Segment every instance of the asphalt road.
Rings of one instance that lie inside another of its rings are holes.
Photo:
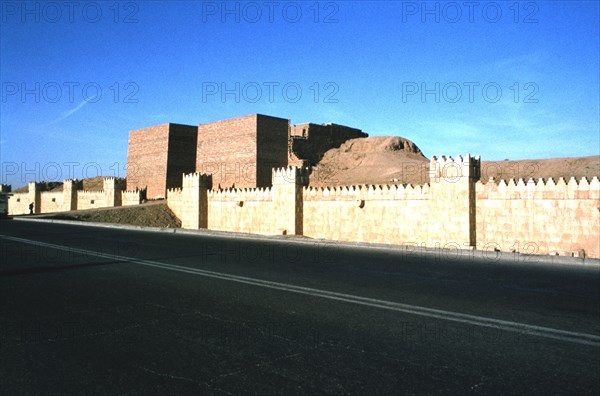
[[[252,239],[233,236],[172,234],[8,220],[0,222],[0,394],[124,394],[128,395],[169,394],[366,394],[600,394],[600,266],[546,264],[536,259],[496,260],[476,254],[415,254],[400,250],[344,246],[340,244],[296,239]]]

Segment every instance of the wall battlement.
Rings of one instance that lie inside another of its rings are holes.
[[[104,192],[104,190],[78,190],[78,195],[83,196],[90,195],[94,195],[103,194]]]
[[[30,203],[34,204],[34,214],[58,212],[83,209],[121,206],[122,198],[121,191],[125,189],[125,180],[112,177],[107,177],[103,179],[103,190],[86,190],[80,189],[82,185],[82,181],[74,179],[64,179],[62,191],[40,191],[44,184],[33,182],[28,182],[28,192],[12,194],[9,198],[8,203],[10,215],[29,214],[29,207]]]
[[[516,180],[511,178],[507,181],[503,179],[496,181],[493,177],[486,183],[477,182],[477,192],[482,197],[509,197],[527,199],[600,199],[600,180],[595,176],[590,180],[584,176],[578,180],[572,176],[568,181],[561,177],[556,182],[553,178],[545,179],[540,178],[536,180],[530,178],[526,180],[522,178]]]
[[[121,191],[121,202],[122,206],[126,206],[137,205],[141,203],[146,197],[147,189],[141,189],[137,188],[134,190],[125,190]]]
[[[208,200],[231,201],[268,201],[272,199],[272,189],[267,187],[263,188],[254,188],[232,189],[210,190],[208,192]]]
[[[183,227],[200,228],[192,223],[203,224],[202,228],[230,231],[266,234],[294,234],[326,239],[433,247],[464,248],[490,248],[508,251],[513,250],[534,253],[576,254],[599,258],[600,223],[599,206],[600,183],[596,176],[592,179],[518,180],[479,182],[481,160],[468,154],[464,156],[432,158],[430,164],[431,182],[421,185],[397,184],[314,187],[308,187],[308,168],[296,167],[281,167],[272,169],[272,188],[236,189],[209,189],[197,182],[199,175],[188,175],[182,190],[170,190],[168,203],[175,213],[181,213]],[[186,210],[191,211],[193,221],[186,221]]]
[[[467,153],[465,157],[458,155],[455,160],[452,156],[439,156],[441,157],[432,156],[430,163],[430,182],[437,182],[441,179],[447,179],[447,181],[457,181],[462,178],[479,179],[481,170],[481,161],[479,157],[480,156],[474,157]]]
[[[374,199],[385,200],[408,199],[430,199],[430,184],[412,186],[412,184],[383,184],[381,185],[359,185],[343,186],[321,187],[306,187],[304,190],[304,200],[331,200]]]
[[[199,187],[201,186],[205,188],[212,188],[212,175],[207,174],[198,172],[192,173],[183,175],[183,183],[182,183],[184,187],[190,187],[195,186]]]
[[[309,176],[310,172],[309,168],[304,167],[286,166],[287,167],[273,168],[272,173],[272,186],[281,185],[308,185]]]

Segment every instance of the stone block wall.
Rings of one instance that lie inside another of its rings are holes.
[[[82,190],[78,191],[77,202],[77,206],[78,210],[82,210],[89,209],[109,207],[110,206],[106,194],[102,191],[92,191]]]
[[[212,188],[212,176],[198,173],[188,174],[183,176],[183,185],[181,193],[181,205],[179,209],[181,214],[182,228],[190,228],[194,229],[207,228],[208,216],[207,218],[208,205],[207,196],[208,190]]]
[[[272,189],[245,189],[211,190],[206,182],[201,189],[201,180],[211,176],[196,174],[184,176],[184,188],[170,195],[169,206],[182,220],[183,228],[200,228],[266,234],[294,234],[327,239],[457,249],[514,250],[526,253],[553,253],[600,258],[600,184],[597,178],[566,181],[515,181],[483,184],[479,182],[481,161],[468,155],[454,159],[450,157],[432,158],[430,165],[430,182],[421,186],[401,185],[380,185],[315,188],[307,186],[308,174],[306,169],[290,167],[275,169],[272,174]]]
[[[64,197],[63,192],[42,192],[40,195],[40,213],[57,212],[63,211],[66,204]]]
[[[477,242],[481,245],[505,251],[515,251],[546,254],[575,255],[587,255],[591,257],[600,257],[600,182],[596,176],[592,180],[571,178],[568,182],[561,178],[556,181],[539,179],[499,181],[491,180],[485,184],[478,182],[476,186],[477,232]]]
[[[137,189],[130,191],[121,191],[121,206],[128,206],[137,205],[141,204],[144,199],[146,199],[146,189]]]
[[[183,201],[182,188],[177,188],[173,189],[169,189],[167,192],[167,202],[168,206],[175,215],[181,220],[183,219]]]
[[[365,185],[361,186],[328,187],[322,188],[311,187],[304,190],[304,235],[317,238],[347,241],[399,244],[422,242],[426,241],[429,228],[429,213],[431,198],[429,186],[393,185]]]
[[[208,217],[207,228],[216,230],[262,234],[276,234],[272,208],[272,188],[258,188],[256,189],[212,190],[208,192],[208,210],[207,215]]]
[[[29,204],[34,202],[34,213],[36,214],[95,208],[121,206],[122,202],[122,196],[121,192],[125,189],[125,181],[122,179],[117,179],[113,177],[108,177],[103,180],[103,191],[92,191],[78,190],[81,186],[81,181],[67,179],[63,183],[62,191],[41,191],[41,186],[37,183],[31,181],[28,185],[28,192],[24,193],[17,193],[9,196],[8,211],[10,215],[14,215],[29,214]]]
[[[8,197],[8,215],[14,215],[29,214],[29,209],[28,207],[31,202],[33,202],[29,197],[29,193],[16,193]]]
[[[30,214],[29,206],[31,202],[34,204],[34,214],[41,213],[41,187],[38,183],[32,182],[28,182],[28,191],[23,193],[14,193],[8,197],[8,214],[11,215]]]

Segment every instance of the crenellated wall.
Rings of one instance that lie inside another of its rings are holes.
[[[371,185],[342,187],[308,188],[304,189],[304,235],[316,238],[364,242],[375,242],[395,244],[414,242],[421,242],[416,237],[415,230],[428,231],[428,213],[430,205],[430,188],[428,184],[423,186],[399,185]]]
[[[175,214],[180,217],[184,228],[199,228],[265,234],[293,234],[325,239],[467,249],[472,248],[549,254],[600,256],[600,187],[598,179],[575,181],[514,181],[483,184],[479,182],[481,165],[480,158],[467,156],[431,158],[430,167],[430,182],[421,186],[403,185],[370,185],[316,188],[308,186],[308,171],[304,168],[287,167],[272,170],[272,188],[211,190],[211,176],[197,173],[184,176],[183,189],[170,191],[168,203]]]
[[[28,182],[28,191],[23,193],[15,193],[8,196],[8,214],[11,215],[30,214],[29,204],[34,203],[33,213],[41,213],[40,209],[41,203],[41,197],[40,184],[33,182]]]
[[[63,192],[42,192],[40,198],[41,205],[40,212],[42,213],[63,211],[65,204],[64,195],[63,197]]]
[[[570,255],[587,255],[591,257],[600,257],[600,182],[596,176],[591,181],[585,178],[578,181],[572,177],[568,182],[561,178],[556,182],[552,179],[544,180],[501,180],[497,182],[492,179],[485,184],[480,182],[476,184],[477,198],[477,241],[483,245],[494,246],[498,249],[508,251],[512,250],[532,253]]]
[[[209,191],[207,196],[208,204],[207,217],[208,215],[207,229],[264,234],[275,234],[276,230],[273,227],[274,220],[272,208],[273,202],[271,188],[259,188],[255,189],[241,189],[213,190]]]
[[[272,170],[272,188],[214,189],[212,175],[197,173],[183,175],[182,188],[167,190],[168,206],[182,222],[182,227],[192,229],[206,228],[217,230],[263,234],[292,234],[326,239],[433,247],[511,251],[530,253],[586,256],[600,258],[600,182],[597,177],[590,179],[508,180],[479,182],[481,164],[479,157],[464,156],[432,158],[429,172],[430,182],[423,185],[370,185],[314,188],[308,186],[309,172],[307,168],[285,167]],[[139,204],[143,198],[144,190],[124,191],[124,181],[106,177],[102,191],[79,191],[80,182],[65,179],[62,191],[42,192],[38,183],[29,183],[27,192],[9,195],[9,214],[29,214],[29,203],[34,203],[34,213],[41,213]]]
[[[183,202],[182,188],[175,188],[173,189],[167,189],[167,202],[168,206],[171,210],[179,219],[183,219],[183,212],[182,208]]]
[[[121,191],[121,206],[128,206],[137,205],[141,204],[144,199],[146,199],[146,195],[147,191],[146,189],[137,189],[129,191]]]
[[[83,210],[87,209],[108,207],[107,197],[103,191],[92,191],[82,190],[78,191],[77,200],[77,206],[79,210]]]
[[[93,191],[79,190],[82,184],[81,181],[67,179],[63,182],[62,191],[41,191],[41,185],[32,181],[28,185],[28,192],[22,193],[16,193],[9,196],[8,207],[8,211],[10,215],[30,214],[29,205],[33,202],[35,214],[56,212],[85,209],[120,206],[122,205],[122,196],[121,192],[125,189],[125,180],[108,177],[103,180],[103,190],[99,191]]]

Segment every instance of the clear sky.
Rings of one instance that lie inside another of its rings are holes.
[[[2,90],[0,117],[0,158],[3,182],[18,187],[31,180],[57,180],[105,175],[125,176],[128,131],[166,122],[194,125],[253,113],[261,113],[291,119],[292,124],[307,122],[332,122],[360,128],[371,135],[399,135],[413,140],[426,155],[480,154],[484,160],[519,159],[600,155],[599,2],[555,1],[492,2],[348,1],[300,2],[288,1],[225,2],[217,1],[1,1],[0,75]]]

